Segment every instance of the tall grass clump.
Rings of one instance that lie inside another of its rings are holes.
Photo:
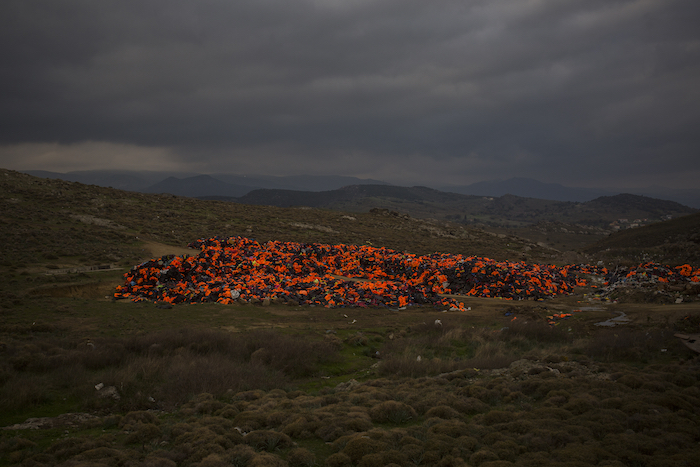
[[[540,321],[531,321],[515,320],[510,322],[508,326],[500,332],[504,340],[511,343],[520,341],[524,341],[529,345],[533,347],[537,346],[556,345],[571,343],[573,339],[572,333],[566,331],[561,327],[555,326],[551,326],[544,322]]]
[[[645,329],[623,328],[614,328],[612,329],[602,329],[593,336],[585,347],[584,352],[590,357],[605,361],[634,361],[646,363],[654,359],[662,357],[667,351],[676,354],[691,354],[678,339],[673,337],[673,332],[667,329]]]
[[[491,369],[506,367],[514,361],[522,357],[523,351],[510,343],[511,337],[502,331],[485,328],[465,328],[443,324],[437,327],[431,323],[414,327],[406,336],[387,343],[381,351],[382,361],[379,367],[379,375],[390,375],[416,377],[434,375],[472,368]],[[534,344],[526,346],[532,348]]]
[[[35,407],[72,400],[78,405],[71,410],[130,410],[174,407],[185,402],[195,395],[204,392],[220,396],[228,391],[263,390],[289,386],[293,379],[311,376],[323,365],[337,358],[338,349],[333,343],[263,330],[235,334],[218,329],[173,329],[123,338],[109,338],[78,342],[69,340],[45,342],[39,345],[13,342],[4,349],[5,358],[0,367],[0,412],[8,414],[31,410]]]

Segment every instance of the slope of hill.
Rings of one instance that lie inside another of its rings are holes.
[[[623,258],[632,263],[651,260],[667,264],[700,263],[700,212],[670,220],[638,228],[617,232],[594,243],[584,248],[586,253],[603,258],[608,261],[617,261]]]
[[[138,244],[135,237],[147,237],[163,242],[183,245],[197,238],[219,235],[251,236],[261,240],[279,240],[334,243],[372,243],[411,252],[455,251],[497,259],[561,261],[560,252],[582,248],[605,235],[610,223],[622,217],[655,216],[648,221],[694,212],[675,203],[631,195],[606,197],[586,203],[570,203],[505,196],[494,198],[453,194],[424,187],[401,187],[385,185],[356,185],[324,192],[258,190],[238,199],[251,204],[210,202],[189,198],[129,192],[51,179],[43,179],[4,170],[5,209],[1,217],[6,240],[2,257],[12,257],[12,265],[39,263],[59,245],[65,256],[81,256],[83,261],[94,263],[124,261],[133,256],[129,251]],[[469,224],[490,225],[493,231],[488,233],[479,228],[469,228]],[[275,206],[311,206],[324,209],[308,209],[271,207]],[[604,255],[603,248],[586,252]],[[196,180],[213,184],[205,175]],[[544,244],[560,250],[547,249]]]
[[[199,238],[240,235],[261,241],[278,240],[303,242],[371,244],[419,254],[427,254],[439,251],[484,256],[499,259],[553,261],[557,252],[524,240],[491,234],[482,230],[442,221],[421,220],[385,210],[352,214],[327,210],[255,206],[166,195],[136,193],[52,179],[45,179],[7,170],[0,170],[0,200],[4,208],[0,214],[0,231],[4,239],[0,247],[0,257],[8,268],[44,267],[49,264],[63,268],[81,264],[95,264],[106,263],[131,265],[135,259],[134,252],[145,238],[182,247]]]
[[[37,170],[28,170],[23,172],[31,175],[42,178],[58,179],[73,182],[77,182],[88,185],[94,185],[113,188],[130,191],[145,191],[152,185],[170,177],[186,178],[196,175],[191,173],[143,171],[107,170],[74,171],[66,173],[62,173]]]

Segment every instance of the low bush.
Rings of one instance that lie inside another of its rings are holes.
[[[0,412],[11,413],[54,402],[57,388],[73,399],[81,401],[80,410],[115,410],[124,411],[161,408],[171,409],[186,402],[195,395],[204,392],[220,397],[229,392],[240,392],[253,389],[286,388],[292,379],[311,376],[322,365],[336,360],[339,348],[332,342],[315,341],[265,330],[236,335],[214,329],[181,329],[161,331],[122,339],[114,338],[79,342],[53,339],[42,341],[40,346],[4,344],[6,357],[0,366]],[[211,413],[221,407],[211,403],[197,410]],[[110,392],[95,391],[96,381],[102,383],[102,387],[111,387]],[[258,350],[263,358],[256,360],[250,358]]]
[[[412,407],[404,403],[393,401],[386,401],[376,405],[369,410],[369,414],[373,422],[378,423],[384,423],[401,424],[415,418],[418,415]]]
[[[293,448],[287,455],[287,461],[290,467],[313,467],[316,463],[316,458],[315,454],[307,449],[303,448]]]
[[[436,417],[446,419],[460,418],[460,413],[451,407],[446,405],[439,405],[433,407],[426,412],[425,416],[429,418],[432,417]]]
[[[280,432],[268,430],[257,430],[249,433],[244,437],[244,442],[258,451],[274,451],[289,448],[292,444],[291,438],[285,434]]]
[[[349,440],[341,452],[349,457],[352,463],[357,464],[365,455],[377,453],[386,450],[387,444],[361,436],[356,436]]]
[[[327,457],[325,463],[325,467],[352,467],[353,463],[352,459],[346,454],[342,453],[334,453]]]

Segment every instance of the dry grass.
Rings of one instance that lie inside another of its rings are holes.
[[[251,389],[269,389],[289,386],[292,379],[311,376],[323,365],[337,358],[337,346],[323,341],[313,341],[266,330],[239,335],[208,329],[182,329],[165,331],[122,339],[114,338],[84,342],[49,340],[40,345],[15,343],[4,348],[7,358],[0,371],[3,381],[0,391],[0,410],[11,412],[52,403],[58,393],[68,394],[71,399],[80,400],[83,410],[128,410],[175,407],[204,392],[220,396],[229,391],[239,392]],[[117,397],[104,396],[92,386],[116,387]]]
[[[413,327],[406,336],[388,343],[382,350],[382,361],[379,368],[380,375],[390,375],[415,377],[435,375],[469,369],[492,369],[505,367],[525,354],[546,354],[548,349],[556,348],[561,350],[562,346],[573,342],[573,336],[559,328],[549,326],[545,323],[514,323],[502,329],[462,327],[446,321],[438,326],[431,324],[425,324]]]

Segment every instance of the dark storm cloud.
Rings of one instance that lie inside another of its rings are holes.
[[[30,143],[60,143],[55,152],[91,141],[157,150],[158,160],[213,171],[335,172],[412,182],[465,181],[522,175],[577,184],[612,182],[641,183],[700,175],[699,105],[700,101],[700,8],[695,0],[597,1],[496,0],[426,2],[422,0],[268,1],[8,1],[0,6],[0,44],[3,64],[0,74],[0,143],[30,152]]]

